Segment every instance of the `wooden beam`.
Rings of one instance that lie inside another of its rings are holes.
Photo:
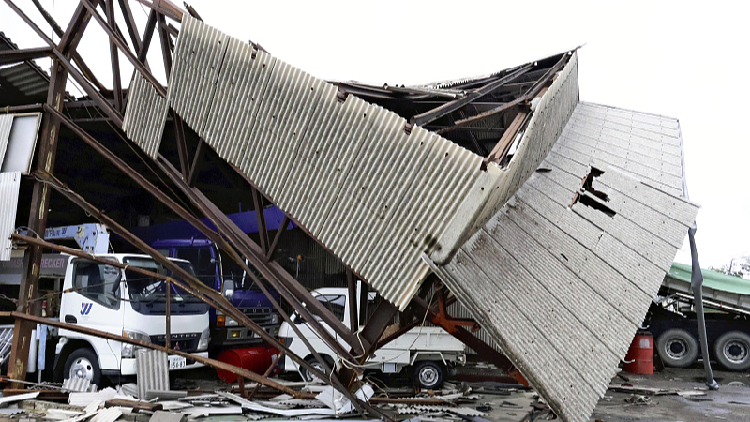
[[[422,126],[435,120],[445,115],[453,112],[479,98],[492,92],[507,83],[516,79],[533,68],[534,64],[527,64],[513,71],[499,79],[489,83],[479,88],[473,90],[463,97],[448,102],[427,112],[416,115],[410,121],[413,125]]]
[[[138,32],[137,26],[131,11],[128,0],[118,0],[122,14],[124,18],[130,39],[136,53],[146,69],[150,70],[149,66],[145,57],[141,59],[140,54],[143,48],[143,43]]]
[[[152,84],[161,96],[166,96],[166,90],[156,78],[145,67],[135,54],[132,53],[126,44],[122,41],[120,37],[115,34],[112,28],[103,19],[98,13],[91,0],[81,0],[81,4],[85,7],[104,30],[110,38],[128,59],[134,67],[140,71],[144,77],[146,79]]]
[[[524,125],[529,115],[527,112],[519,112],[506,130],[501,139],[493,148],[487,158],[487,162],[499,162],[507,153],[519,131]]]
[[[259,193],[255,188],[251,188],[251,192],[258,226],[258,231],[259,233],[261,250],[266,254],[267,254],[270,246],[269,241],[268,233],[265,222],[263,204]]]
[[[287,215],[285,214],[274,238],[265,254],[265,261],[270,262],[273,258],[274,254],[276,250],[281,237],[286,230],[291,221]]]
[[[512,101],[474,116],[456,121],[454,126],[442,129],[435,133],[442,134],[454,130],[460,127],[464,127],[488,117],[505,112],[511,108],[535,97],[540,90],[550,81],[556,73],[564,67],[570,57],[568,53],[563,53],[558,62],[552,67],[538,80],[520,97]]]
[[[110,43],[110,48],[111,62],[113,77],[113,93],[115,109],[122,113],[124,110],[119,60],[119,56],[115,42],[111,38]],[[114,6],[112,0],[106,0],[106,8],[107,20],[111,27],[115,27],[116,24],[114,16]]]
[[[141,50],[138,53],[137,57],[140,62],[146,63],[146,58],[153,36],[157,21],[157,14],[155,10],[152,10],[149,15],[144,32],[142,46]]]
[[[205,143],[204,138],[200,138],[193,159],[186,181],[189,186],[194,188],[199,170],[199,165],[201,164],[202,160],[203,147]]]
[[[163,14],[178,22],[181,22],[183,17],[184,12],[168,0],[158,0],[154,2],[146,0],[136,0],[140,3],[159,13]]]
[[[10,0],[4,0],[9,7],[33,30],[37,33],[37,35],[51,47],[56,48],[57,46],[27,15]],[[76,51],[72,51],[71,57],[76,65],[78,65],[86,79],[95,85],[100,92],[110,92],[98,80],[90,69],[81,57]],[[41,8],[40,12],[43,16],[51,18],[47,12]],[[55,21],[49,21],[53,28],[59,28]],[[57,35],[61,38],[64,34],[61,28],[60,31]]]
[[[50,47],[44,47],[40,48],[35,48],[16,50],[12,50],[0,51],[0,66],[12,64],[45,57],[49,57],[53,55],[53,49]]]

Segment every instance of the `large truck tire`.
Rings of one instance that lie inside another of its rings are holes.
[[[719,362],[720,365],[729,370],[736,371],[742,371],[750,368],[750,336],[740,331],[732,331],[724,334],[715,341],[714,346],[715,359]]]
[[[67,359],[64,368],[63,376],[65,379],[74,378],[86,378],[93,384],[100,386],[101,380],[101,372],[96,354],[92,349],[86,348],[82,348],[72,352]]]
[[[433,361],[420,361],[415,365],[414,372],[414,379],[420,387],[427,389],[435,389],[442,386],[444,373],[442,365]]]
[[[699,350],[697,340],[689,333],[682,329],[674,328],[666,331],[659,337],[656,343],[657,347],[657,353],[666,366],[678,368],[686,368],[693,364],[697,359]]]
[[[317,369],[327,375],[331,374],[327,371],[326,371],[323,365],[319,363],[315,357],[311,356],[305,359],[313,368]],[[301,375],[306,382],[312,382],[318,380],[318,377],[308,372],[307,368],[300,368]],[[329,368],[333,369],[335,364],[332,358],[326,355],[321,356],[326,362]]]

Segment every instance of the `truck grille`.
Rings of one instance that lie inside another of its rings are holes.
[[[264,326],[271,324],[272,314],[272,308],[239,308],[244,314],[254,322],[259,325]]]
[[[171,334],[171,349],[177,350],[188,353],[196,352],[201,334],[199,333],[184,333],[180,334]],[[166,340],[166,335],[159,335],[150,337],[152,343],[162,346],[165,346]]]

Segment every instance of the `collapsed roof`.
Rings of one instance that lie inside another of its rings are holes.
[[[502,162],[480,156],[392,112],[351,95],[342,99],[339,89],[186,15],[175,47],[174,65],[165,98],[139,74],[134,77],[123,126],[128,136],[153,158],[158,152],[167,113],[171,107],[211,148],[391,302],[404,309],[430,270],[435,271],[561,417],[571,421],[586,420],[611,379],[698,209],[684,198],[679,123],[673,119],[578,102],[577,55],[573,52],[562,55],[552,84],[533,98],[532,108],[519,119],[516,135],[500,143]],[[449,94],[455,83],[421,87]]]

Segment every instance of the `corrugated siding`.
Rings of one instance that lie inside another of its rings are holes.
[[[123,122],[123,129],[129,138],[144,150],[152,159],[157,156],[166,120],[168,109],[166,100],[160,96],[154,87],[144,78],[140,72],[136,71],[128,91],[128,103]]]
[[[694,221],[698,208],[680,196],[683,181],[667,178],[677,169],[681,175],[681,154],[656,152],[669,150],[679,129],[675,120],[589,104],[580,103],[551,151],[539,167],[545,171],[534,173],[505,205],[458,252],[450,264],[433,267],[459,299],[564,421],[586,421],[605,391],[661,283],[688,228]],[[608,195],[605,205],[616,213],[612,216],[579,202],[573,204],[575,194],[591,195],[580,190],[582,181],[593,167],[605,172],[593,180],[593,188]],[[645,167],[629,166],[626,152],[613,153],[621,150],[641,153],[653,158]],[[600,135],[593,144],[584,133],[601,133],[617,124],[618,137]],[[625,156],[625,161],[613,161],[618,154]]]
[[[144,399],[147,391],[154,390],[168,391],[170,389],[169,374],[168,358],[166,353],[156,350],[139,350],[136,355],[136,369],[139,398]]]
[[[0,114],[0,166],[1,168],[5,157],[8,145],[10,132],[14,116],[11,114]]]
[[[403,131],[407,122],[394,113],[350,95],[342,105],[337,98],[337,88],[262,52],[254,52],[249,44],[231,38],[196,20],[185,17],[175,49],[174,64],[167,102],[223,159],[236,166],[282,209],[294,217],[328,248],[363,277],[388,300],[404,308],[429,270],[418,255],[441,247],[438,241],[460,205],[479,180],[482,158],[422,128],[415,128],[409,136]]]
[[[0,261],[9,261],[12,247],[9,237],[15,229],[15,224],[19,195],[21,176],[21,172],[12,172],[10,173],[0,173]]]

